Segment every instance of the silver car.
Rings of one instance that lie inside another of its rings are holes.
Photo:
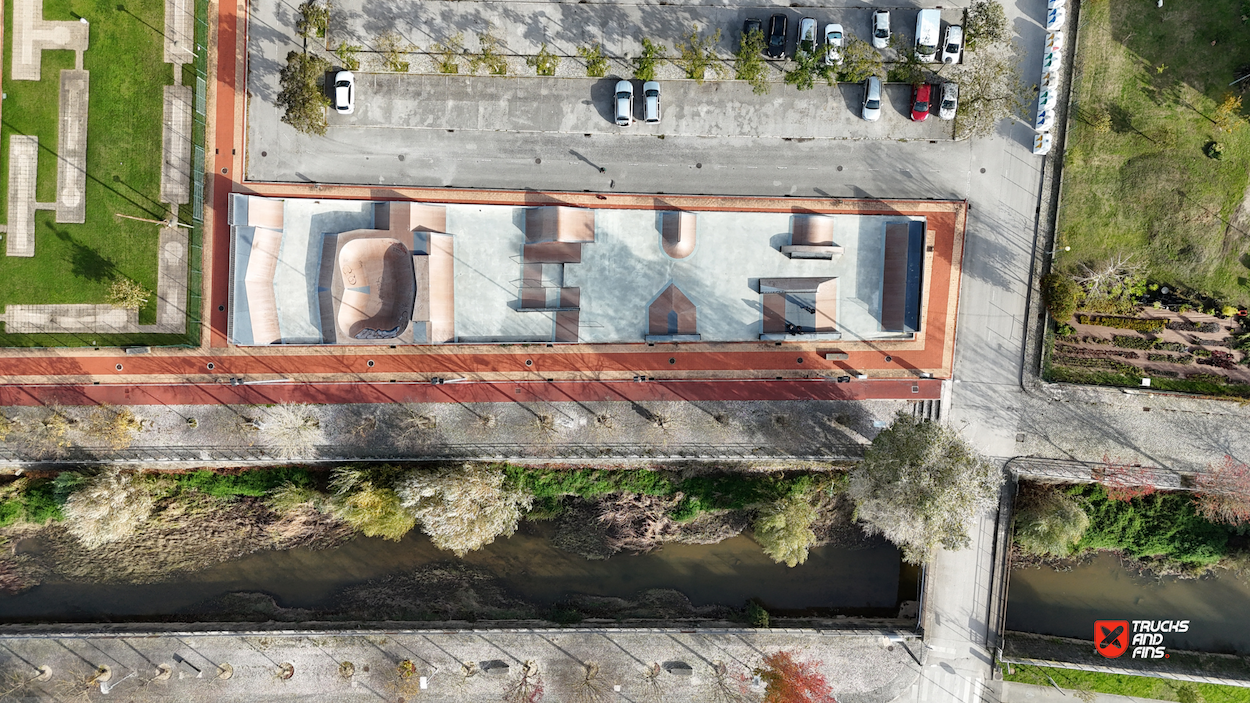
[[[958,105],[958,100],[959,88],[957,83],[950,82],[942,83],[938,113],[938,115],[941,119],[946,120],[954,119]]]
[[[349,71],[340,71],[335,75],[334,86],[334,109],[340,114],[348,115],[354,113],[354,74]]]
[[[644,104],[644,121],[649,124],[658,124],[661,120],[660,97],[660,84],[655,81],[648,81],[643,84]]]
[[[872,44],[874,48],[881,49],[885,49],[889,44],[891,36],[890,23],[890,14],[888,10],[878,10],[873,13],[872,20]]]
[[[614,96],[615,102],[615,121],[618,126],[626,127],[632,125],[633,121],[633,87],[631,82],[627,80],[622,80],[617,83]]]
[[[864,95],[862,113],[862,119],[869,121],[876,121],[880,118],[881,114],[882,86],[880,78],[876,76],[871,76],[865,81],[864,86],[865,90]]]

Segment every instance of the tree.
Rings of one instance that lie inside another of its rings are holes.
[[[368,536],[376,536],[398,541],[415,526],[415,517],[412,512],[404,508],[397,493],[390,488],[378,485],[368,473],[359,469],[341,468],[335,470],[330,486],[332,491],[331,512],[339,519]]]
[[[137,310],[145,306],[151,296],[151,292],[133,280],[123,277],[119,277],[112,282],[108,295],[108,302],[113,306],[124,309]]]
[[[1250,466],[1226,455],[1223,463],[1197,475],[1196,480],[1196,506],[1200,515],[1211,521],[1234,525],[1242,525],[1250,522]]]
[[[69,496],[63,508],[67,530],[87,548],[92,549],[127,538],[150,516],[154,506],[153,498],[145,482],[134,474],[113,470],[93,476]]]
[[[606,73],[609,67],[609,60],[604,56],[601,44],[596,44],[591,47],[577,47],[578,54],[586,63],[586,72],[588,77],[603,77]]]
[[[755,673],[765,682],[764,703],[834,703],[832,691],[824,675],[820,673],[818,662],[797,662],[791,653],[784,650],[764,657],[763,666],[755,669]]]
[[[964,62],[954,73],[954,78],[960,85],[960,103],[956,118],[956,137],[960,139],[990,135],[999,121],[1009,117],[1023,118],[1025,108],[1032,96],[1022,83],[1019,65],[1019,57],[1014,45],[983,46],[979,51],[965,53]]]
[[[445,74],[455,74],[459,72],[459,65],[457,59],[463,51],[463,33],[457,33],[444,41],[431,46],[430,51],[435,57],[435,62],[438,72]]]
[[[843,53],[843,62],[839,69],[839,77],[842,82],[856,83],[861,82],[872,76],[884,76],[885,72],[882,57],[879,51],[866,41],[853,37],[849,32],[845,35],[846,41]]]
[[[680,56],[676,62],[686,73],[687,77],[694,80],[700,85],[704,82],[708,67],[712,66],[715,60],[715,48],[720,39],[721,33],[719,28],[711,36],[701,37],[698,32],[698,26],[695,24],[690,34],[678,48]]]
[[[533,496],[506,483],[506,477],[501,469],[475,464],[458,469],[418,470],[409,472],[395,487],[403,508],[412,514],[437,548],[452,551],[461,557],[494,541],[497,536],[512,536],[520,519],[533,503]]]
[[[769,557],[793,567],[806,561],[809,548],[818,542],[811,526],[818,516],[805,491],[794,491],[790,494],[761,508],[753,525],[754,538]]]
[[[922,421],[900,413],[889,427],[877,435],[862,461],[850,472],[848,494],[855,501],[857,518],[864,522],[866,532],[883,534],[902,549],[904,558],[910,563],[926,562],[938,546],[948,549],[964,549],[969,543],[968,528],[979,514],[995,503],[1003,478],[1001,470],[980,456],[952,429],[945,425]]]
[[[311,406],[304,404],[296,404],[280,403],[269,410],[268,416],[261,424],[261,428],[271,444],[282,455],[288,457],[307,457],[313,452],[320,428],[320,421],[312,412]]]
[[[765,39],[762,30],[755,29],[743,35],[738,52],[735,56],[735,79],[746,81],[751,84],[754,94],[763,95],[769,93],[768,68],[762,55],[765,45]]]
[[[833,67],[825,65],[822,57],[813,52],[798,50],[795,55],[792,64],[793,68],[787,71],[784,78],[784,83],[795,86],[799,91],[813,89],[816,76],[823,78],[831,87],[834,83],[835,76]]]
[[[1017,509],[1014,519],[1014,541],[1025,553],[1045,557],[1065,557],[1070,555],[1088,527],[1090,519],[1073,496],[1054,486],[1025,485],[1017,501]]]
[[[296,21],[297,32],[301,37],[308,38],[314,36],[320,38],[324,38],[328,29],[330,14],[330,8],[328,4],[319,4],[314,0],[308,0],[299,6],[300,17]]]
[[[642,54],[633,60],[635,67],[633,78],[642,81],[650,81],[655,79],[655,70],[664,59],[666,51],[665,47],[661,44],[653,42],[649,39],[643,37],[642,42],[643,49]]]
[[[526,64],[535,70],[537,75],[542,76],[555,76],[560,63],[560,57],[549,50],[547,44],[544,42],[541,47],[539,53],[526,59]]]
[[[1041,278],[1041,288],[1044,304],[1054,320],[1059,323],[1067,323],[1073,316],[1077,308],[1082,291],[1079,285],[1068,275],[1056,271],[1052,271]]]
[[[287,56],[287,64],[282,70],[279,77],[280,91],[275,102],[277,106],[285,110],[282,120],[302,133],[324,135],[327,127],[325,110],[331,103],[318,83],[330,68],[329,62],[321,57],[291,50]]]
[[[1150,470],[1140,465],[1131,465],[1126,462],[1112,459],[1105,453],[1102,465],[1094,469],[1095,478],[1103,485],[1108,497],[1112,500],[1127,502],[1155,493],[1156,489]]]
[[[536,703],[542,700],[544,693],[544,683],[536,661],[527,660],[522,666],[517,678],[505,684],[505,689],[502,699],[505,703]]]
[[[926,70],[929,68],[929,64],[921,59],[914,44],[901,34],[894,34],[889,42],[896,51],[898,56],[898,60],[889,71],[889,80],[914,85],[924,82]]]
[[[964,13],[964,26],[965,48],[970,51],[976,50],[981,44],[990,45],[1007,41],[1010,36],[1010,29],[1003,6],[995,0],[974,0]]]
[[[131,445],[137,433],[142,430],[143,421],[136,417],[132,411],[126,408],[119,408],[106,404],[102,404],[91,411],[86,424],[85,433],[89,436],[102,441],[115,450],[123,449]]]

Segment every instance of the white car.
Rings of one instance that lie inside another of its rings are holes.
[[[946,120],[951,120],[955,117],[958,105],[958,100],[959,88],[957,83],[947,82],[942,84],[940,92],[940,97],[938,113],[939,118]]]
[[[841,65],[843,61],[842,55],[843,41],[843,27],[839,24],[826,24],[824,32],[825,52],[824,61],[827,66],[832,66]]]
[[[651,124],[658,124],[661,120],[660,97],[660,84],[655,81],[648,81],[643,84],[644,106],[644,122]]]
[[[334,109],[340,114],[349,115],[354,112],[354,74],[349,71],[340,71],[335,75],[334,86]]]
[[[805,17],[800,20],[796,50],[796,56],[801,53],[809,55],[814,55],[816,47],[817,37],[817,24],[815,19],[810,17]]]
[[[876,76],[870,76],[864,83],[865,88],[862,111],[862,119],[869,121],[877,121],[881,115],[882,85],[880,79]]]
[[[962,26],[957,25],[949,25],[946,30],[942,53],[942,63],[947,64],[955,64],[959,62],[963,46],[964,35]]]
[[[940,11],[936,9],[925,9],[918,12],[915,36],[915,50],[918,60],[925,62],[932,62],[936,60],[939,47]]]
[[[631,82],[627,80],[620,80],[616,85],[614,96],[615,108],[615,121],[618,126],[626,127],[632,125],[633,121],[633,87]]]
[[[890,21],[890,14],[888,10],[878,10],[873,13],[872,20],[872,44],[875,49],[884,49],[888,47],[891,38]]]

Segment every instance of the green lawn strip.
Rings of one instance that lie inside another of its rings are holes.
[[[1047,674],[1062,688],[1072,690],[1086,689],[1102,693],[1170,701],[1177,701],[1176,687],[1183,682],[1157,678],[1024,665],[1012,664],[1013,673],[1007,673],[1004,665],[1004,680],[1041,686],[1052,687]],[[1208,684],[1191,684],[1199,691],[1206,703],[1250,703],[1250,689],[1232,686]]]
[[[1051,359],[1043,374],[1044,378],[1052,382],[1129,387],[1140,387],[1140,379],[1150,373],[1128,374],[1094,369],[1076,368],[1062,365],[1061,361]],[[1151,388],[1157,390],[1181,392],[1218,397],[1250,398],[1250,385],[1242,384],[1224,384],[1208,381],[1171,378],[1156,376],[1151,376]]]
[[[1250,247],[1250,237],[1235,232],[1225,241],[1226,222],[1243,197],[1250,165],[1250,127],[1244,125],[1230,134],[1218,131],[1210,119],[1236,69],[1250,49],[1250,29],[1230,19],[1244,15],[1243,0],[1215,0],[1199,5],[1170,4],[1164,9],[1097,0],[1083,5],[1079,61],[1083,68],[1077,90],[1078,111],[1068,138],[1063,198],[1059,215],[1060,244],[1071,247],[1071,253],[1060,255],[1058,267],[1072,274],[1080,271],[1080,263],[1094,263],[1120,253],[1134,253],[1134,260],[1146,264],[1152,281],[1193,289],[1232,304],[1250,304],[1250,271],[1238,260]],[[1111,116],[1112,130],[1101,134],[1091,126],[1092,116],[1102,110]],[[1213,139],[1225,145],[1223,160],[1208,159],[1201,149]]]
[[[157,281],[159,226],[117,218],[115,213],[162,220],[168,211],[159,201],[163,97],[160,86],[172,83],[172,68],[162,62],[163,1],[157,0],[130,0],[122,13],[114,0],[45,0],[44,17],[50,20],[75,20],[81,16],[91,21],[91,45],[84,55],[84,67],[90,74],[87,172],[87,220],[85,224],[56,224],[53,212],[39,212],[36,217],[36,254],[34,258],[0,257],[0,305],[52,303],[103,303],[113,277],[126,276],[155,292]],[[5,80],[3,157],[0,168],[7,179],[8,134],[37,133],[42,146],[39,179],[40,201],[55,198],[55,141],[59,95],[59,68],[73,68],[73,52],[43,52],[42,81],[35,82]],[[74,335],[0,335],[0,346],[51,346],[91,344],[91,340],[76,340]],[[155,294],[138,317],[142,324],[155,323]],[[99,345],[102,337],[136,337],[161,343],[151,335],[91,335]],[[11,1],[6,3],[6,25],[11,26]],[[10,33],[6,32],[5,55],[11,55]],[[0,197],[8,197],[6,182]]]

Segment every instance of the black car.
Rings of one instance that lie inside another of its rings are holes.
[[[770,26],[767,46],[765,51],[766,55],[772,58],[780,58],[784,57],[787,38],[788,19],[786,15],[780,14],[774,14],[770,20]]]
[[[744,23],[742,32],[744,37],[754,31],[758,31],[762,33],[762,22],[757,18],[748,18]]]

